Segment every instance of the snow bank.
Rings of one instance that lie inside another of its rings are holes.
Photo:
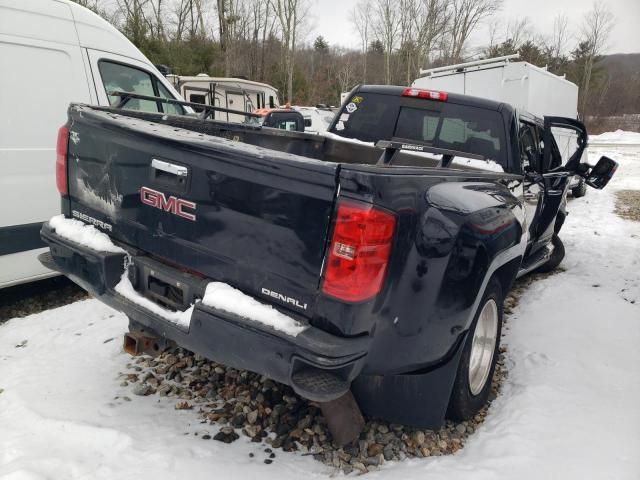
[[[69,240],[97,251],[116,253],[126,253],[123,249],[113,244],[109,237],[105,234],[96,229],[93,225],[88,225],[78,220],[66,218],[63,214],[50,218],[49,225],[55,230],[57,234]]]
[[[231,313],[247,319],[255,321],[287,334],[295,337],[307,328],[292,318],[281,313],[272,307],[262,303],[234,288],[224,283],[218,282],[212,282],[207,285],[205,295],[202,302],[205,305]]]
[[[193,306],[184,311],[171,311],[164,308],[147,298],[143,296],[135,290],[128,277],[125,269],[120,281],[114,288],[116,292],[136,304],[146,309],[168,321],[177,325],[185,329],[189,328],[193,311]]]
[[[598,135],[589,135],[589,143],[593,145],[604,144],[621,144],[640,145],[640,133],[618,130],[614,131],[616,132],[608,132]]]

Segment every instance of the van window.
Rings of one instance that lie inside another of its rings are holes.
[[[174,99],[173,95],[149,73],[141,69],[122,64],[104,60],[100,60],[98,64],[103,83],[111,105],[117,104],[120,100],[120,96],[110,95],[108,94],[113,91],[122,91],[135,93],[143,95],[154,96]],[[172,114],[180,114],[184,113],[182,107],[177,105],[172,105],[154,101],[134,98],[128,101],[124,108],[131,110],[136,110],[150,112],[164,112]]]
[[[184,110],[181,106],[176,104],[162,103],[162,108],[165,113],[175,115],[180,115],[184,114]],[[174,99],[174,97],[160,82],[156,82],[158,90],[158,96],[162,98],[169,99]]]

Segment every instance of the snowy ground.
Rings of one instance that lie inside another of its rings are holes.
[[[586,197],[570,202],[570,215],[562,232],[567,250],[565,271],[534,283],[525,293],[510,320],[505,340],[508,347],[509,375],[483,426],[470,438],[463,450],[452,456],[385,464],[380,470],[368,474],[368,479],[402,478],[457,479],[640,479],[640,227],[640,223],[622,220],[613,214],[615,189],[640,189],[640,146],[621,145],[591,148],[591,162],[605,153],[622,163],[614,180],[604,192],[589,191]],[[274,464],[264,465],[262,448],[244,437],[230,445],[186,435],[206,428],[197,422],[195,412],[174,410],[174,400],[132,396],[128,388],[119,386],[118,374],[130,360],[121,350],[121,339],[127,325],[125,317],[92,299],[5,323],[0,329],[0,478],[4,480],[41,479],[77,479],[192,478],[276,479],[325,478],[334,472],[309,457],[279,451]]]

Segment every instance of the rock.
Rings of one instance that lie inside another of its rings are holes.
[[[193,407],[190,403],[185,401],[186,402],[179,402],[175,405],[175,409],[178,410],[191,410]]]
[[[249,437],[253,439],[253,438],[257,437],[261,430],[261,427],[258,425],[247,425],[243,428],[243,432]]]
[[[239,435],[230,427],[222,427],[218,433],[214,436],[214,440],[220,441],[224,443],[231,443],[238,439]]]
[[[383,451],[385,447],[383,445],[376,443],[370,444],[367,450],[367,453],[369,457],[373,457],[378,455],[383,452]]]
[[[367,472],[367,468],[366,467],[363,463],[359,462],[356,462],[352,464],[352,466],[353,468],[361,472],[361,473],[365,473]]]
[[[266,464],[270,464],[274,461],[270,459],[265,459],[264,462]]]
[[[133,395],[144,396],[149,395],[151,392],[151,386],[145,383],[140,383],[135,385],[132,391]]]
[[[256,410],[254,410],[248,413],[246,418],[248,423],[251,424],[255,424],[257,420],[258,416],[258,411]]]
[[[157,391],[158,392],[160,396],[167,396],[168,394],[171,390],[171,385],[165,384],[161,384]]]
[[[380,425],[379,425],[377,429],[378,431],[379,432],[383,434],[389,433],[389,427],[386,425],[382,424]]]
[[[424,444],[426,439],[425,433],[421,431],[417,431],[413,433],[412,438],[413,442],[418,446],[420,446]]]
[[[307,415],[298,422],[297,428],[300,429],[304,429],[309,427],[312,423],[312,417],[309,415]]]
[[[365,440],[359,440],[358,444],[359,448],[360,455],[366,455],[368,452],[368,442]]]
[[[462,434],[466,433],[467,427],[463,424],[460,424],[456,425],[455,429],[458,433]]]
[[[246,419],[245,415],[241,414],[238,414],[231,419],[231,423],[234,427],[239,428],[243,427],[245,423]]]
[[[204,440],[210,440],[212,438],[211,435],[206,434],[201,437]]]
[[[126,381],[124,381],[120,383],[120,386],[122,387],[126,387],[130,384]]]
[[[385,460],[389,461],[394,459],[395,453],[393,448],[391,444],[389,444],[384,447],[383,452],[383,453]]]

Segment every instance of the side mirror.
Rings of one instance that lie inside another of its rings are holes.
[[[597,189],[603,189],[610,181],[618,167],[618,163],[615,161],[603,155],[598,162],[585,177],[586,183],[590,186]]]

